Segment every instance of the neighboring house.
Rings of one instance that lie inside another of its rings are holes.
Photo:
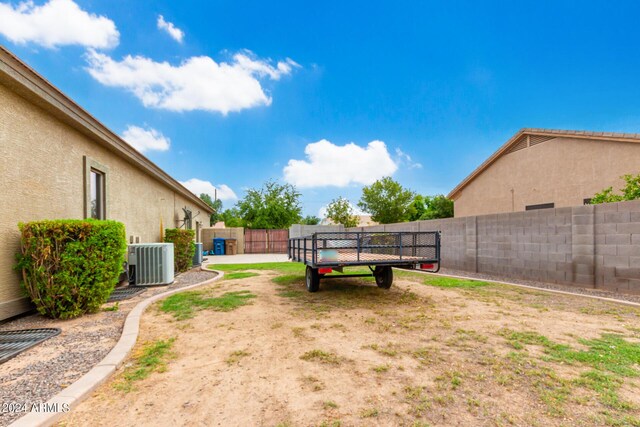
[[[640,134],[532,129],[522,129],[480,166],[451,191],[448,197],[453,200],[455,217],[461,217],[537,209],[576,206],[588,203],[595,193],[612,186],[617,190],[625,184],[620,177],[625,174],[640,174]]]
[[[199,229],[201,221],[207,221],[212,211],[209,206],[107,128],[42,77],[0,45],[0,181],[2,188],[0,195],[0,320],[25,312],[30,306],[19,285],[19,275],[12,269],[19,246],[18,223],[44,219],[78,219],[94,217],[117,220],[125,224],[128,239],[144,242],[158,242],[162,240],[162,228],[183,227]],[[189,211],[192,217],[191,222],[187,218]]]

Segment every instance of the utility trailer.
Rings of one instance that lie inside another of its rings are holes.
[[[321,279],[349,277],[374,277],[378,287],[386,289],[391,287],[393,280],[392,267],[421,270],[436,273],[440,268],[440,231],[432,232],[317,232],[309,236],[289,239],[288,246],[288,256],[292,261],[305,263],[306,267],[306,287],[309,292],[318,292]],[[368,266],[372,274],[345,274],[326,276],[334,271],[343,272],[344,267]]]

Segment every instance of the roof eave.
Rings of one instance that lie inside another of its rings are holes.
[[[447,196],[450,199],[455,200],[466,186],[511,148],[521,136],[526,135],[561,137],[568,137],[581,139],[602,140],[620,142],[631,142],[640,143],[640,134],[632,133],[599,132],[581,131],[575,131],[529,128],[523,128],[516,133],[501,147],[454,188]]]
[[[146,157],[136,150],[89,113],[77,104],[51,83],[5,48],[0,45],[0,84],[5,84],[20,95],[36,105],[51,113],[60,120],[74,128],[93,141],[103,146],[144,171],[188,199],[209,214],[214,213],[212,209],[198,197]]]

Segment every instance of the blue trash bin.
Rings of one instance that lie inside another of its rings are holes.
[[[214,238],[213,241],[214,255],[225,255],[225,240],[227,239],[221,238]]]

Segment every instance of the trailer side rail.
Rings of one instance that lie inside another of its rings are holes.
[[[288,254],[291,260],[303,263],[314,268],[367,265],[377,265],[400,266],[420,264],[440,264],[440,231],[432,232],[318,232],[308,236],[289,239]]]

